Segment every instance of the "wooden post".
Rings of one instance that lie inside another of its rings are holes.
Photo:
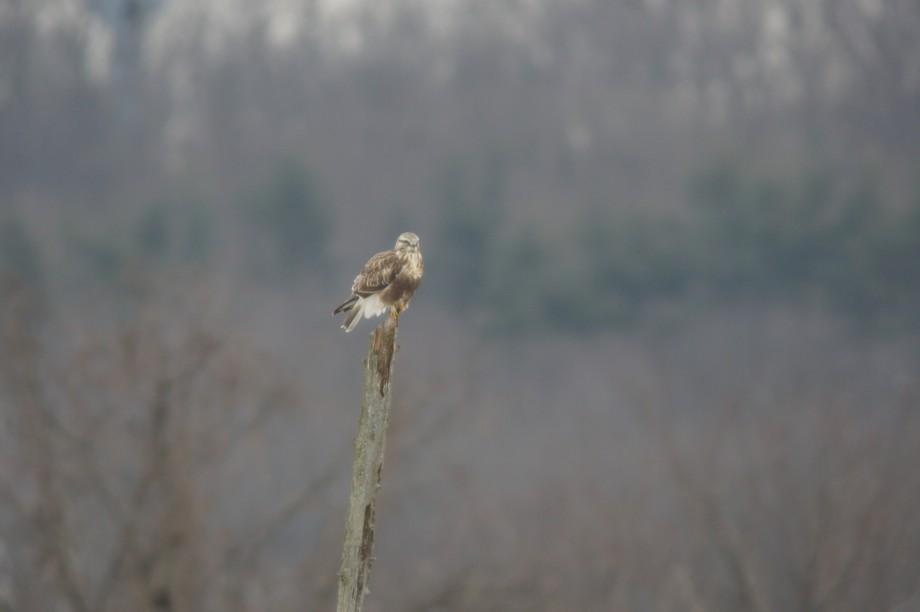
[[[381,476],[391,401],[390,382],[398,321],[398,316],[392,314],[373,333],[364,367],[364,382],[362,406],[355,439],[351,488],[340,571],[338,577],[338,599],[337,612],[361,612],[372,562],[375,524],[376,494],[381,485]]]

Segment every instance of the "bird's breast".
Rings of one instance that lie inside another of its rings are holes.
[[[398,277],[402,277],[403,282],[410,282],[416,284],[420,281],[423,273],[423,262],[420,254],[410,254],[405,260],[398,276]]]

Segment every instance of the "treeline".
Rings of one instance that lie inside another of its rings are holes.
[[[541,330],[585,331],[622,326],[651,317],[692,315],[696,308],[748,300],[818,304],[848,316],[856,323],[887,327],[916,322],[920,300],[920,195],[910,206],[896,207],[888,203],[876,183],[867,178],[855,179],[827,170],[811,170],[792,175],[757,174],[736,163],[716,163],[688,181],[684,214],[666,214],[608,206],[577,214],[574,230],[531,232],[529,227],[517,228],[506,212],[507,172],[500,163],[487,163],[478,173],[448,172],[436,184],[436,229],[425,243],[430,272],[426,290],[436,299],[483,322],[486,332],[520,333]],[[329,249],[336,211],[320,186],[322,182],[303,165],[287,159],[228,206],[220,209],[192,196],[164,198],[152,202],[136,217],[121,225],[62,237],[65,266],[47,263],[43,247],[21,220],[9,214],[2,225],[2,270],[32,284],[46,283],[50,271],[111,288],[133,287],[147,271],[216,266],[230,244],[239,254],[243,273],[276,287],[304,276],[326,281],[353,272],[339,268]]]
[[[322,273],[329,265],[328,252],[333,211],[313,176],[304,165],[286,158],[260,180],[242,189],[236,200],[220,206],[201,194],[174,189],[152,199],[145,205],[128,208],[128,213],[102,221],[83,223],[65,213],[59,226],[50,228],[28,223],[17,213],[8,211],[0,221],[0,274],[19,283],[44,288],[53,286],[73,288],[76,283],[89,283],[92,287],[112,290],[114,294],[138,288],[148,276],[163,272],[184,270],[203,273],[226,264],[229,254],[245,263],[242,272],[252,278],[289,282],[295,274]]]
[[[454,291],[452,302],[464,306],[473,300],[488,311],[490,326],[509,331],[539,328],[586,330],[624,325],[655,312],[692,312],[694,306],[748,300],[817,303],[850,316],[855,322],[889,326],[916,321],[920,306],[920,196],[905,210],[890,206],[871,179],[853,180],[825,170],[804,171],[792,176],[759,175],[733,163],[719,163],[690,179],[683,216],[602,209],[583,216],[574,235],[540,239],[531,234],[505,239],[511,233],[501,227],[501,214],[487,193],[478,207],[446,200],[441,239],[446,246],[444,283]]]

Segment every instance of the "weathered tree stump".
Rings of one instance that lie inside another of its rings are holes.
[[[338,577],[338,599],[337,612],[361,612],[371,567],[375,529],[376,495],[381,485],[381,476],[391,401],[390,385],[399,316],[391,315],[373,332],[364,366],[364,380],[362,406],[354,443],[354,455],[350,496],[345,531],[341,565]]]

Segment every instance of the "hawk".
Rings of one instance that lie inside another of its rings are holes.
[[[353,282],[351,297],[336,308],[332,314],[336,315],[343,312],[347,314],[341,327],[347,332],[351,332],[362,318],[376,317],[391,309],[397,316],[408,307],[410,299],[420,283],[424,267],[419,238],[416,234],[409,232],[400,234],[393,249],[378,253],[369,259]]]

